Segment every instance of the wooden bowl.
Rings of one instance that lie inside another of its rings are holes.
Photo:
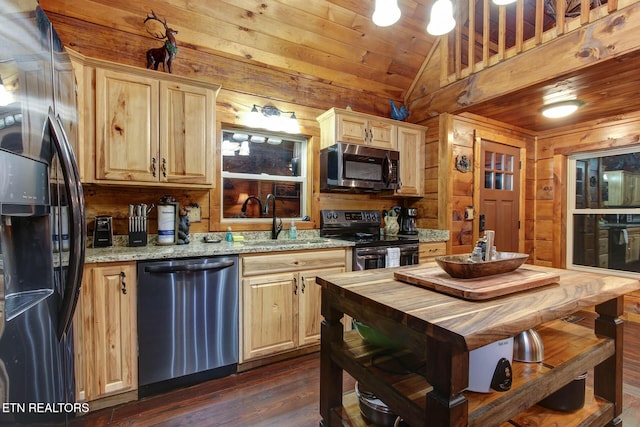
[[[520,267],[528,258],[528,254],[508,252],[498,252],[498,259],[485,262],[469,262],[470,254],[451,255],[436,257],[435,259],[438,265],[453,278],[469,279],[505,273],[513,271]]]

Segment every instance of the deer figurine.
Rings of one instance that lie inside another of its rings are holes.
[[[155,38],[161,40],[166,38],[164,45],[162,47],[149,49],[146,54],[147,63],[146,65],[148,69],[154,68],[156,71],[162,62],[163,70],[172,73],[172,63],[178,51],[176,44],[175,35],[179,33],[166,25],[166,17],[163,21],[159,19],[153,10],[151,10],[152,15],[145,18],[144,22],[145,24],[150,20],[158,22],[164,26],[165,32],[164,34],[152,33],[148,30],[146,31]]]

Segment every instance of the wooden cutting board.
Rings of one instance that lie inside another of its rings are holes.
[[[543,272],[521,267],[512,272],[470,279],[454,279],[437,265],[429,267],[417,267],[402,269],[394,272],[395,279],[457,297],[469,300],[482,300],[489,299],[559,282],[559,275],[547,272]]]

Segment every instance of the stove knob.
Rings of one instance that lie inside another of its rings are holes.
[[[332,218],[335,219],[339,218],[338,217],[338,214],[335,212],[333,212]]]

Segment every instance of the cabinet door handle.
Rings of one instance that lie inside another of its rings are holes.
[[[120,272],[121,288],[122,293],[126,295],[127,292],[126,287],[126,282],[125,280],[126,276],[124,272],[122,271]]]
[[[297,278],[295,277],[293,278],[294,284],[294,295],[297,295],[298,287]]]
[[[305,279],[303,276],[301,279],[302,284],[301,288],[301,292],[304,293],[305,291]]]
[[[156,170],[157,172],[156,163],[156,159],[154,156],[152,159],[152,166],[151,164],[152,172],[152,176],[155,177],[156,177]]]
[[[167,178],[167,165],[166,158],[162,158],[162,171],[163,177]]]

